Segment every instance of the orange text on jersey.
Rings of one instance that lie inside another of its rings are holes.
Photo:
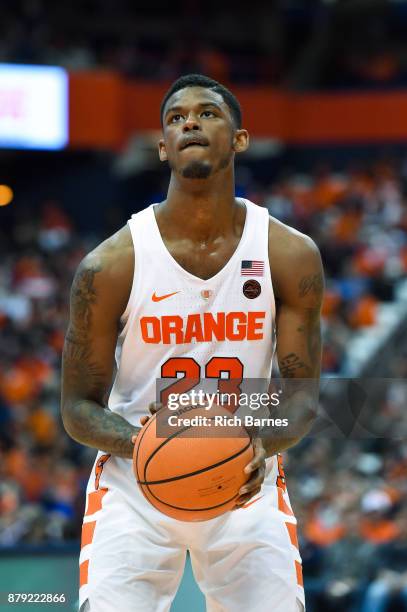
[[[264,335],[264,326],[265,312],[221,312],[217,313],[190,314],[185,318],[178,315],[150,316],[140,317],[141,334],[144,342],[155,344],[179,344],[220,341],[262,340]]]

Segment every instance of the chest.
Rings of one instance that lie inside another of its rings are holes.
[[[238,246],[240,237],[232,235],[226,237],[218,238],[214,241],[209,243],[205,242],[196,242],[189,239],[177,240],[169,240],[163,239],[164,244],[172,258],[185,270],[196,277],[206,280],[214,276],[221,271],[232,257]]]

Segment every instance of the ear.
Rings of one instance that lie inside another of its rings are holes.
[[[167,161],[167,159],[168,159],[164,141],[163,139],[160,139],[158,145],[159,157],[160,161]]]
[[[249,145],[249,135],[246,129],[240,129],[236,130],[233,139],[233,148],[236,153],[240,153],[246,151]]]

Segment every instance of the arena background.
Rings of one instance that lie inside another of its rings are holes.
[[[281,1],[238,6],[231,2],[140,3],[127,0],[75,0],[63,6],[48,0],[3,1],[0,25],[0,63],[18,65],[59,66],[66,70],[68,86],[68,143],[59,150],[41,150],[10,141],[10,127],[24,125],[24,105],[7,80],[0,80],[0,573],[1,607],[7,592],[65,592],[68,602],[61,609],[77,609],[77,564],[85,488],[95,452],[73,442],[63,431],[59,414],[61,348],[67,321],[68,294],[74,270],[83,255],[125,223],[130,214],[165,196],[169,170],[160,164],[156,153],[160,100],[170,82],[183,73],[200,72],[229,85],[243,103],[244,124],[253,136],[250,152],[237,158],[237,193],[267,207],[273,216],[312,236],[321,249],[328,283],[323,310],[323,376],[330,379],[386,379],[370,408],[380,433],[369,437],[352,435],[353,427],[338,427],[336,434],[309,438],[284,455],[290,497],[299,522],[308,612],[350,611],[373,612],[407,610],[407,447],[406,443],[407,305],[407,3],[393,1]],[[188,565],[173,611],[179,612],[205,609]],[[45,133],[50,117],[45,113],[37,126]],[[331,403],[340,415],[345,406],[333,396]],[[27,605],[13,605],[15,610],[37,609]],[[47,108],[48,96],[43,92],[43,108]]]

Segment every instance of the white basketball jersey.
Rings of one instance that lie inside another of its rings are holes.
[[[216,275],[204,281],[182,268],[171,255],[164,244],[156,220],[153,205],[135,215],[128,221],[134,245],[135,263],[133,283],[128,304],[122,318],[124,326],[117,343],[116,354],[117,372],[109,400],[109,409],[120,414],[134,425],[139,425],[140,416],[148,414],[148,404],[156,400],[156,379],[168,378],[173,393],[182,391],[182,378],[212,378],[218,384],[219,380],[247,378],[270,379],[273,353],[275,303],[270,272],[268,252],[268,211],[247,200],[243,200],[246,207],[246,219],[241,239],[231,258]],[[174,380],[180,378],[174,387]]]
[[[208,606],[218,610],[247,609],[259,610],[264,608],[263,600],[269,602],[269,608],[277,612],[304,609],[304,593],[295,519],[287,493],[281,457],[275,455],[266,459],[266,474],[260,491],[239,512],[230,512],[208,521],[188,523],[171,518],[157,511],[144,497],[135,484],[131,460],[100,450],[87,486],[88,501],[84,521],[80,562],[80,605],[88,600],[91,610],[134,609],[169,610],[185,561],[185,548],[189,549],[199,585],[208,598]],[[275,307],[268,255],[268,212],[244,199],[247,212],[243,233],[234,254],[220,271],[210,279],[203,280],[186,271],[175,261],[163,243],[155,217],[153,205],[135,215],[128,221],[134,243],[135,267],[132,288],[116,350],[117,371],[108,407],[138,427],[140,416],[148,414],[148,405],[156,399],[156,379],[163,378],[173,391],[204,378],[219,387],[236,379],[270,378],[273,353]],[[216,563],[208,563],[209,558],[216,559]],[[131,548],[131,559],[125,552]]]

